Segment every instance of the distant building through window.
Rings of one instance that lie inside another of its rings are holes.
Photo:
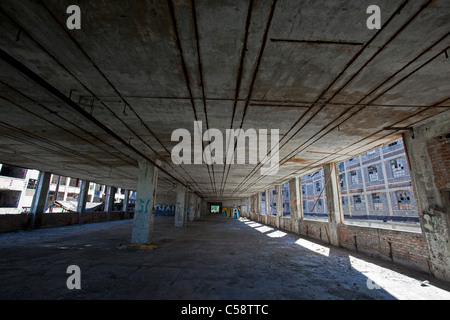
[[[345,220],[376,220],[382,222],[398,222],[419,224],[419,219],[412,184],[407,165],[405,152],[402,139],[395,141],[338,164],[342,208]],[[363,179],[360,178],[360,171]]]

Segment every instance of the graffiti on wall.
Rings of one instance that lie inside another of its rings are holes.
[[[171,204],[156,204],[154,210],[155,208],[155,215],[158,216],[174,216],[175,214],[175,205]]]
[[[233,218],[237,219],[240,218],[241,212],[241,206],[234,206],[232,207],[223,207],[222,212],[222,216],[223,216],[227,218]]]

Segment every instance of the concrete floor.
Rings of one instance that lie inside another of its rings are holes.
[[[154,240],[158,248],[151,250],[129,249],[119,249],[120,245],[130,241],[132,224],[131,220],[98,223],[5,234],[0,234],[0,299],[204,299],[254,300],[307,299],[450,299],[450,285],[429,279],[428,275],[409,271],[400,267],[345,250],[326,246],[279,231],[245,219],[236,220],[210,215],[184,228],[173,228],[173,217],[157,217]],[[68,265],[78,265],[81,270],[81,290],[69,290],[66,286]],[[423,280],[430,280],[430,286],[420,286]]]

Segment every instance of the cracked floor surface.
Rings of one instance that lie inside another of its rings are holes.
[[[5,234],[0,234],[0,299],[106,299],[211,300],[222,299],[229,300],[342,299],[346,300],[389,299],[450,299],[450,285],[430,278],[427,274],[412,271],[390,263],[343,249],[329,246],[244,219],[229,219],[216,215],[208,215],[201,220],[190,223],[186,228],[174,228],[173,217],[155,217],[154,246],[139,248],[124,245],[131,241],[132,220],[96,223]],[[78,265],[81,271],[81,290],[69,290],[65,283],[69,276],[66,272],[68,265]]]

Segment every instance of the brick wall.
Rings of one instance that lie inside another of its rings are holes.
[[[0,216],[0,233],[12,232],[29,229],[31,222],[31,214],[5,214]],[[70,225],[74,224],[78,224],[78,213],[47,213],[42,216],[42,224],[41,228],[47,228]],[[127,219],[132,217],[132,213],[118,212],[112,212],[110,215],[110,219],[108,220],[105,212],[86,212],[83,219],[83,223],[99,222],[104,221]]]
[[[385,229],[350,225],[341,225],[340,230],[339,238],[341,246],[347,249],[399,264],[412,269],[429,272],[429,254],[425,238],[421,233]],[[306,220],[300,220],[300,235],[309,238],[321,241],[330,245],[330,238],[328,222],[324,221]],[[294,222],[290,219],[280,219],[280,229],[290,232],[294,232]],[[252,219],[264,224],[266,216],[254,214]],[[276,217],[267,217],[268,225],[276,228]],[[251,218],[250,214],[243,214],[247,218]]]
[[[421,270],[427,272],[429,271],[428,266],[429,254],[424,236],[420,233],[409,232],[376,228],[363,227],[359,226],[342,225],[340,229],[340,243],[342,247],[396,263],[415,269]]]
[[[435,182],[438,189],[450,188],[450,139],[449,134],[436,137],[427,141],[427,148],[432,164]]]

